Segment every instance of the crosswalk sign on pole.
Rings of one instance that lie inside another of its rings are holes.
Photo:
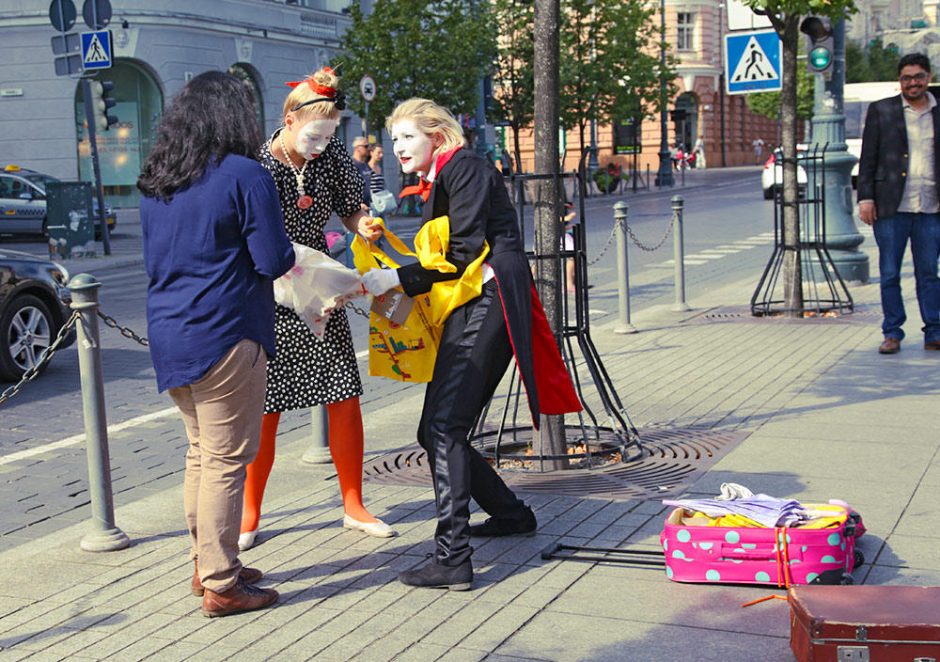
[[[779,91],[782,87],[782,43],[775,29],[749,32],[729,34],[725,36],[725,55],[726,92],[730,95],[757,92]]]
[[[81,48],[83,65],[85,69],[104,69],[112,67],[112,43],[110,30],[99,30],[101,31],[85,32],[81,32]]]

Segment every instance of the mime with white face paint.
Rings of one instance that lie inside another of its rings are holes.
[[[434,559],[428,564],[399,574],[399,580],[409,586],[469,590],[473,579],[471,537],[534,535],[537,525],[535,514],[511,490],[468,440],[469,433],[515,357],[536,428],[541,414],[561,414],[582,409],[535,292],[517,218],[502,177],[493,164],[466,147],[461,127],[447,110],[427,99],[411,99],[399,105],[387,120],[395,155],[405,173],[419,173],[422,183],[401,195],[420,194],[424,200],[423,221],[447,216],[450,240],[444,257],[457,269],[449,274],[414,263],[395,269],[374,269],[363,275],[363,284],[375,296],[399,285],[412,298],[430,291],[435,283],[456,279],[485,252],[480,295],[454,310],[444,323],[431,382],[427,388],[417,436],[429,459],[437,512]],[[485,523],[469,526],[469,502],[472,497],[490,517]]]
[[[279,305],[275,308],[276,356],[268,363],[266,396],[260,448],[257,458],[248,468],[240,542],[242,550],[253,546],[258,531],[263,493],[274,458],[275,440],[280,412],[326,405],[329,421],[329,444],[344,501],[344,527],[379,537],[392,537],[396,532],[368,512],[362,503],[363,430],[359,403],[362,387],[347,317],[343,309],[333,311],[322,338],[317,338],[295,312]],[[289,239],[327,253],[324,226],[334,212],[349,230],[370,239],[379,236],[371,217],[362,210],[363,181],[341,141],[334,136],[345,101],[334,72],[326,67],[302,81],[287,84],[292,88],[285,101],[283,124],[259,150],[259,160],[272,174],[280,196],[284,223]]]

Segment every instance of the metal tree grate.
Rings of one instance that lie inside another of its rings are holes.
[[[836,311],[829,311],[823,314],[798,318],[791,318],[780,315],[753,315],[749,306],[727,306],[715,308],[690,318],[687,322],[695,324],[708,323],[742,323],[765,324],[769,322],[796,324],[861,324],[868,325],[881,320],[882,314],[879,308],[856,304],[852,314],[840,314]]]
[[[591,469],[575,469],[545,473],[536,471],[503,471],[501,475],[511,488],[525,492],[617,499],[643,499],[680,494],[702,474],[751,434],[741,431],[720,431],[698,428],[644,429],[642,453],[638,458],[625,463],[613,462]],[[381,484],[430,488],[431,482],[427,456],[423,450],[416,450],[387,455],[370,462],[364,467],[364,481]]]
[[[535,208],[544,203],[545,190],[561,199],[568,181],[578,196],[580,219],[573,229],[574,246],[572,250],[556,248],[542,255],[534,250],[528,255],[535,266],[552,260],[561,275],[558,285],[557,298],[561,305],[562,324],[557,339],[567,369],[584,408],[582,412],[565,416],[564,443],[569,453],[563,456],[551,455],[542,445],[543,437],[533,433],[526,399],[521,382],[513,371],[506,391],[496,394],[484,410],[470,439],[484,455],[496,460],[507,455],[504,444],[517,449],[520,438],[525,438],[531,452],[539,461],[538,470],[551,470],[555,460],[561,457],[583,462],[588,466],[594,466],[596,457],[618,453],[625,460],[641,457],[640,437],[626,410],[591,338],[589,324],[588,285],[588,263],[586,255],[585,202],[586,190],[584,168],[588,152],[582,154],[579,171],[554,175],[514,175],[510,181],[516,188],[517,211],[523,236],[526,236],[524,202],[528,183],[535,184]],[[564,294],[567,288],[565,263],[568,259],[574,262],[574,293],[569,297]],[[540,228],[536,225],[534,232],[539,234]]]
[[[825,155],[828,144],[821,148],[817,145],[809,155],[798,157],[798,167],[802,167],[807,174],[806,194],[796,204],[798,231],[797,241],[792,242],[786,236],[784,222],[784,204],[782,192],[776,191],[774,199],[775,240],[774,249],[751,299],[751,313],[756,316],[771,315],[789,312],[784,293],[786,276],[784,263],[789,252],[799,257],[802,288],[802,308],[794,312],[820,314],[831,312],[848,315],[854,311],[854,303],[846,285],[836,267],[827,247],[825,196],[824,184],[826,172]],[[793,158],[778,156],[785,162]],[[792,243],[795,248],[788,247]]]

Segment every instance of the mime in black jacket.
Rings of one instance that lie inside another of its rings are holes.
[[[486,263],[494,276],[484,283],[481,295],[454,311],[445,323],[432,379],[427,389],[417,436],[420,444],[428,453],[434,485],[438,519],[433,562],[398,576],[403,583],[414,586],[469,589],[472,581],[470,536],[535,534],[535,514],[512,492],[485,459],[468,442],[469,433],[502,378],[514,355],[528,396],[530,410],[537,427],[540,413],[555,414],[580,410],[580,403],[549,330],[534,290],[516,215],[500,173],[487,161],[465,147],[439,154],[434,161],[434,180],[430,187],[424,182],[424,221],[447,215],[451,224],[447,260],[458,268],[456,273],[443,273],[414,264],[400,267],[393,279],[377,287],[373,281],[392,276],[388,272],[366,273],[362,282],[375,295],[399,281],[406,294],[413,297],[428,292],[436,282],[457,278],[483,252],[484,241],[491,247]],[[471,496],[491,517],[484,524],[469,526],[469,501]]]

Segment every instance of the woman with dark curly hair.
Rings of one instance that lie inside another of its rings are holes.
[[[250,91],[234,77],[220,72],[207,72],[190,80],[162,117],[155,146],[143,167],[137,186],[143,194],[140,206],[145,267],[149,280],[147,299],[148,337],[159,390],[167,390],[180,410],[189,439],[184,482],[184,504],[195,566],[191,592],[203,597],[202,610],[206,616],[220,616],[267,607],[277,601],[277,591],[252,586],[263,577],[260,570],[243,567],[238,558],[238,541],[246,468],[258,451],[268,359],[275,352],[273,281],[290,269],[295,255],[284,229],[278,194],[270,175],[254,158],[260,136]]]

